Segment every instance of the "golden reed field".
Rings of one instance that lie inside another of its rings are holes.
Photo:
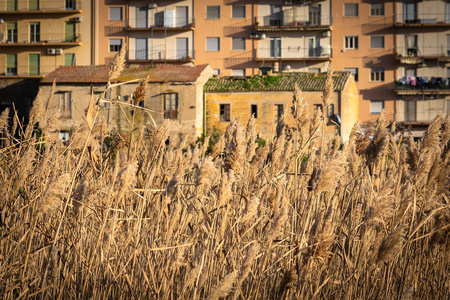
[[[33,127],[45,112],[47,99],[39,93],[31,111],[29,125],[23,128],[16,118],[8,121],[8,111],[2,114],[0,122],[1,142],[0,159],[0,290],[2,299],[266,299],[450,299],[450,119],[442,115],[436,117],[421,140],[416,142],[405,132],[394,135],[395,123],[389,127],[384,115],[363,134],[356,123],[348,142],[343,145],[324,134],[324,120],[319,110],[312,117],[298,89],[293,95],[291,112],[296,120],[296,128],[287,128],[283,118],[278,122],[275,136],[262,147],[256,143],[255,120],[251,118],[246,127],[233,120],[224,133],[208,151],[208,141],[191,146],[185,141],[176,147],[166,146],[169,123],[144,125],[132,124],[136,132],[125,137],[105,130],[105,124],[97,117],[100,107],[93,101],[87,110],[86,121],[72,129],[70,141],[63,142],[51,137],[58,115],[52,116],[39,133]],[[332,89],[330,69],[328,83],[323,95],[324,107],[329,103]],[[121,72],[120,55],[111,69],[111,80]],[[145,79],[135,93],[134,99],[145,96]]]

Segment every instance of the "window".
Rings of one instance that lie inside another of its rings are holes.
[[[39,10],[39,0],[29,0],[28,3],[28,9],[31,11],[35,11]]]
[[[230,104],[220,104],[220,121],[223,122],[229,122],[230,120]]]
[[[346,36],[345,39],[345,49],[358,49],[358,36]]]
[[[220,69],[213,69],[213,74],[216,75],[220,75]]]
[[[283,115],[284,111],[284,107],[283,104],[278,104],[274,105],[276,106],[277,119],[280,119]]]
[[[77,38],[76,33],[76,26],[75,22],[71,21],[69,22],[65,22],[65,41],[68,42],[75,42]]]
[[[374,3],[370,4],[370,15],[373,16],[384,16],[384,3]]]
[[[246,16],[245,9],[245,5],[233,5],[232,8],[232,18],[234,19],[241,18],[245,18]]]
[[[232,40],[232,50],[245,50],[245,40],[247,40],[243,37],[233,37]]]
[[[357,17],[358,15],[358,3],[345,3],[344,6],[344,16],[349,17]]]
[[[68,10],[75,10],[76,8],[76,0],[65,0],[65,9]]]
[[[63,118],[70,118],[71,116],[71,92],[60,92],[59,95],[59,104],[60,116]]]
[[[8,21],[7,26],[7,39],[8,41],[13,43],[17,43],[18,39],[17,27],[17,23],[9,23]]]
[[[334,117],[334,104],[329,104],[327,107],[327,117],[330,118]]]
[[[7,66],[6,75],[17,75],[17,55],[15,54],[7,54]]]
[[[122,19],[122,7],[110,7],[109,10],[109,20],[112,21],[121,21]]]
[[[112,52],[119,52],[121,50],[122,46],[122,40],[120,39],[110,39],[109,42],[109,51]]]
[[[323,111],[323,105],[321,104],[313,104],[314,111],[317,111],[319,108],[322,113]]]
[[[64,56],[64,65],[67,66],[74,66],[75,64],[75,54],[73,53],[65,53]]]
[[[375,49],[383,49],[384,47],[384,36],[371,36],[370,39],[370,48]]]
[[[167,119],[177,119],[178,115],[178,94],[176,93],[165,93],[164,96],[164,118]]]
[[[62,140],[64,142],[68,141],[70,138],[70,133],[67,131],[60,131],[59,136],[61,141]]]
[[[220,6],[208,6],[206,7],[207,11],[207,15],[206,18],[209,19],[219,19],[220,17]]]
[[[281,38],[271,38],[270,41],[270,57],[276,58],[280,58],[282,54],[282,50],[281,45],[282,43]]]
[[[308,73],[312,73],[316,74],[320,73],[321,69],[319,68],[308,68]]]
[[[232,69],[232,76],[245,76],[245,69]]]
[[[7,11],[16,11],[17,9],[17,0],[7,0]]]
[[[31,43],[36,42],[40,42],[40,23],[38,22],[32,22],[34,23],[30,23],[30,41]]]
[[[371,100],[370,103],[370,113],[373,114],[380,114],[384,108],[384,101],[382,100]]]
[[[371,71],[371,81],[380,82],[380,81],[384,81],[384,68],[372,68]]]
[[[38,54],[29,54],[29,75],[39,75],[40,73],[40,55]]]
[[[255,116],[254,117],[254,118],[258,118],[258,107],[257,105],[253,105],[252,103],[251,108],[251,115]]]
[[[353,76],[355,81],[357,82],[358,80],[358,68],[344,68],[344,71],[351,72]]]
[[[218,37],[207,37],[206,40],[206,51],[220,51],[220,38]]]

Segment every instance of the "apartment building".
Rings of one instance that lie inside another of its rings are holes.
[[[412,126],[414,134],[419,135],[437,114],[450,113],[450,2],[440,0],[438,1],[399,1],[395,3],[396,9],[394,24],[396,31],[396,59],[398,63],[397,76],[395,86],[398,101],[396,119]]]
[[[195,56],[194,47],[194,30],[196,26],[193,14],[193,0],[175,1],[158,0],[142,1],[107,0],[98,2],[98,31],[96,64],[109,64],[125,42],[127,45],[127,62],[131,64],[158,64],[169,63],[192,64]]]
[[[91,64],[91,8],[90,1],[60,0],[0,0],[0,79],[13,78],[39,78],[49,73],[61,65],[86,65]]]
[[[331,60],[331,29],[332,21],[330,9],[330,1],[268,0],[253,1],[221,0],[210,1],[200,0],[194,2],[194,8],[197,26],[195,34],[196,63],[210,63],[217,74],[229,76],[239,76],[264,74],[268,71],[277,72],[320,72],[325,70]]]

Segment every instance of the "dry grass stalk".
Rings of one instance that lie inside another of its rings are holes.
[[[211,292],[207,299],[209,300],[213,300],[226,297],[233,291],[233,287],[238,274],[238,270],[235,270],[224,277],[214,288]]]
[[[9,112],[10,112],[9,108],[6,108],[0,115],[0,132],[2,132],[8,129],[9,125]]]
[[[390,233],[390,234],[383,239],[379,248],[376,261],[376,264],[380,265],[384,263],[384,262],[388,262],[392,260],[401,250],[405,241],[405,229],[403,226],[399,226]]]
[[[324,87],[322,99],[323,101],[323,106],[324,108],[331,104],[333,101],[333,94],[334,90],[333,83],[333,70],[331,62],[328,66],[325,83],[325,87]]]
[[[112,64],[111,65],[108,76],[109,77],[109,81],[111,81],[118,78],[122,72],[125,66],[126,58],[126,44],[124,44],[119,52],[115,57]]]
[[[148,75],[146,78],[146,79],[140,82],[135,91],[132,98],[133,100],[133,104],[137,106],[139,105],[141,101],[144,101],[147,93],[147,87],[149,79]]]
[[[61,203],[61,199],[66,195],[65,193],[67,188],[70,183],[71,178],[69,173],[65,173],[57,178],[52,182],[51,182],[49,186],[42,196],[39,205],[38,211],[41,213],[47,213],[52,210],[56,208]]]

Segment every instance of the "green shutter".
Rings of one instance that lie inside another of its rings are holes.
[[[39,0],[29,0],[29,10],[39,10]]]
[[[75,22],[66,22],[65,25],[65,40],[66,42],[70,42],[74,40],[75,38]]]
[[[40,73],[40,59],[39,54],[29,54],[29,75],[39,75]]]
[[[7,11],[16,11],[17,9],[17,1],[15,0],[7,0]]]
[[[75,54],[71,53],[66,53],[64,57],[65,59],[65,66],[71,66],[75,65]]]
[[[15,54],[8,54],[7,57],[7,68],[16,68],[17,66],[17,55]]]

